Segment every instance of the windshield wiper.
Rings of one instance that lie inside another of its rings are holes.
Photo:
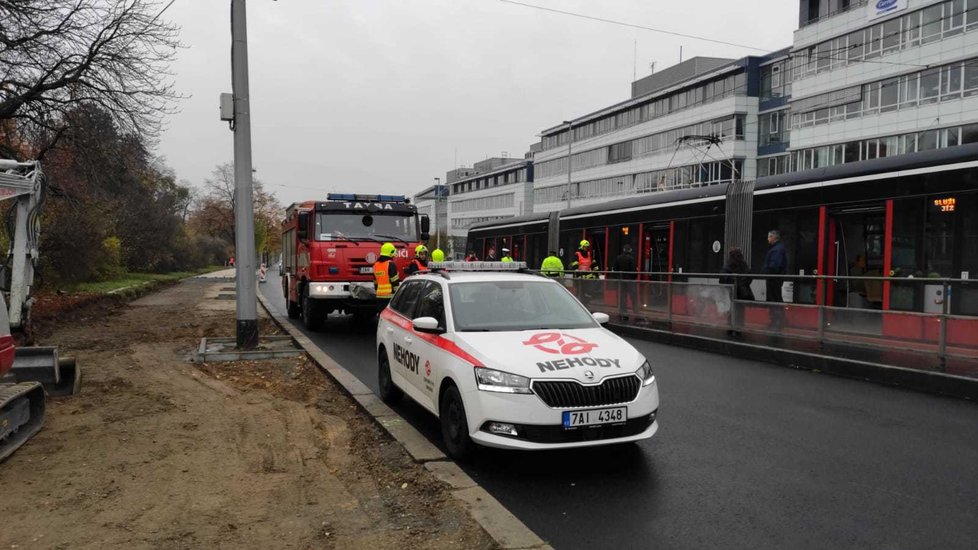
[[[386,239],[396,240],[401,242],[407,244],[407,241],[401,238],[395,236],[375,234],[373,237],[380,237]]]

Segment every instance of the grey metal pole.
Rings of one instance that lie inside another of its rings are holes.
[[[440,189],[440,177],[434,177],[435,185],[434,191],[435,195],[434,225],[436,237],[436,248],[441,249],[440,234],[440,205],[442,199]]]
[[[568,148],[567,165],[568,163],[567,172],[567,208],[571,208],[572,177],[572,147],[573,135],[572,124],[570,121],[566,121],[568,128]]]
[[[235,249],[237,255],[236,272],[236,341],[238,349],[255,349],[258,344],[258,336],[256,284],[256,254],[254,238],[254,226],[249,84],[248,69],[246,21],[246,0],[231,0],[232,46],[232,79],[234,103],[234,165],[235,187]]]

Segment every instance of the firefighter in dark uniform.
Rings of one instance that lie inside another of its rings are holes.
[[[423,272],[428,270],[428,249],[423,245],[418,245],[415,250],[415,257],[405,270],[408,275],[412,275],[419,272]]]

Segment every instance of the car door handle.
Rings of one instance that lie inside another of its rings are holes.
[[[413,342],[413,339],[409,337],[404,337],[404,341],[409,345]]]
[[[392,327],[386,327],[387,334],[388,333],[393,333],[394,331]]]

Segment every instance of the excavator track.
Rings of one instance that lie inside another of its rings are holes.
[[[0,384],[0,461],[4,460],[40,430],[43,424],[45,407],[45,393],[42,384],[35,382],[24,382],[13,384]]]

